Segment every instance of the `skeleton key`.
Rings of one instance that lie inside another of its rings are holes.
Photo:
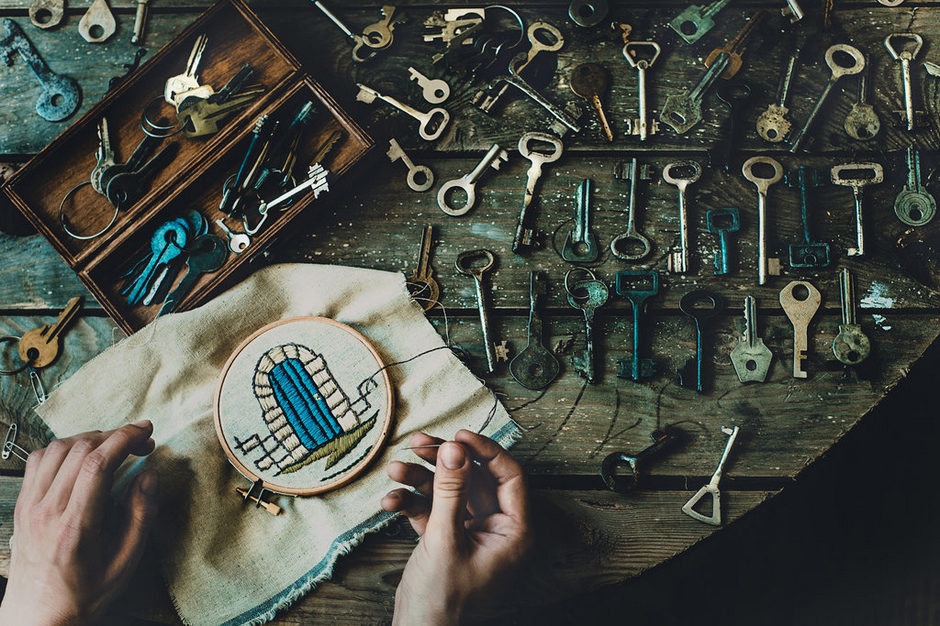
[[[460,178],[445,182],[438,191],[437,200],[439,208],[448,215],[459,216],[466,214],[475,204],[475,188],[478,181],[487,168],[491,167],[495,170],[499,170],[503,162],[508,161],[509,157],[508,153],[497,144],[495,143],[472,171]],[[461,189],[466,195],[465,206],[454,208],[450,203],[449,194],[456,189]]]
[[[24,333],[18,344],[18,352],[21,359],[30,367],[37,369],[45,367],[54,362],[61,350],[62,334],[81,308],[83,299],[80,295],[70,299],[54,323],[30,330]]]
[[[494,86],[502,82],[514,86],[547,111],[557,122],[560,127],[551,129],[561,135],[565,132],[564,127],[577,134],[582,129],[578,120],[581,114],[580,110],[574,115],[570,114],[568,110],[560,108],[551,102],[529,84],[520,77],[515,75],[507,75],[494,78],[491,82]]]
[[[441,104],[449,98],[451,90],[449,84],[442,79],[430,79],[421,73],[413,67],[409,67],[408,70],[411,80],[415,81],[422,89],[423,96],[428,103],[433,104]]]
[[[623,452],[615,452],[606,456],[602,462],[600,472],[601,477],[608,490],[624,493],[628,492],[636,488],[648,462],[667,448],[681,441],[681,430],[667,427],[666,429],[658,429],[651,433],[652,444],[636,455],[629,455]],[[622,476],[614,474],[614,468],[625,466],[629,470],[628,474]]]
[[[680,94],[673,94],[667,97],[660,115],[660,120],[670,126],[679,134],[684,134],[702,120],[702,99],[730,62],[731,57],[726,53],[721,53],[713,62],[699,82],[691,91]]]
[[[178,120],[183,129],[183,133],[188,139],[218,133],[221,126],[229,117],[252,104],[264,88],[255,88],[232,97],[225,102],[215,103],[207,99],[201,99],[193,105],[178,113]]]
[[[569,79],[571,89],[576,95],[590,103],[596,113],[605,137],[609,143],[614,141],[613,133],[602,104],[601,97],[608,89],[610,82],[609,72],[600,65],[592,63],[577,65],[572,71]]]
[[[715,275],[726,275],[730,272],[731,258],[731,252],[730,235],[739,231],[740,227],[740,216],[738,208],[731,207],[707,210],[706,215],[706,226],[709,233],[719,236],[719,249],[715,252],[714,261]]]
[[[627,226],[625,231],[612,239],[610,246],[611,253],[618,258],[627,261],[639,261],[647,257],[652,250],[652,245],[649,239],[637,231],[635,224],[636,198],[636,185],[639,178],[648,179],[650,175],[644,173],[648,168],[644,167],[638,169],[637,159],[633,157],[628,168],[625,162],[621,162],[615,169],[615,178],[629,180],[630,186],[629,190],[627,216]]]
[[[215,272],[222,268],[228,257],[227,243],[217,235],[205,234],[194,239],[186,261],[187,271],[177,285],[164,301],[158,313],[158,317],[176,310],[180,303],[193,288],[202,275]]]
[[[795,185],[791,175],[786,177],[787,184],[791,187],[799,187],[804,242],[789,245],[789,263],[792,268],[822,268],[830,266],[830,245],[825,242],[813,242],[811,235],[809,216],[809,186],[820,186],[819,172],[802,165],[798,167]]]
[[[9,18],[5,18],[1,21],[8,35],[0,41],[0,56],[8,66],[13,65],[13,53],[17,52],[37,78],[42,88],[42,92],[37,100],[36,107],[37,115],[50,122],[59,122],[68,118],[78,110],[81,102],[81,91],[77,82],[69,76],[54,73],[39,54],[36,48],[16,22]]]
[[[631,66],[638,71],[638,117],[628,121],[628,133],[632,135],[639,135],[641,141],[645,141],[649,135],[655,134],[659,129],[659,122],[655,120],[648,122],[647,106],[646,73],[654,64],[661,52],[660,46],[652,41],[626,42],[623,49],[623,55]],[[645,56],[640,52],[646,52]]]
[[[560,364],[555,356],[542,344],[543,336],[543,330],[542,321],[539,317],[537,309],[539,297],[547,293],[547,285],[544,278],[538,272],[532,271],[530,275],[530,306],[528,328],[528,343],[526,348],[512,359],[509,365],[510,372],[515,380],[526,389],[543,389],[556,378],[560,370]]]
[[[90,181],[93,189],[101,195],[105,195],[105,191],[102,187],[101,182],[104,171],[108,168],[116,165],[115,159],[115,155],[111,146],[107,120],[104,116],[98,126],[99,147],[96,154],[97,163],[90,176]]]
[[[847,256],[863,256],[865,252],[864,243],[863,192],[865,186],[883,182],[883,167],[879,163],[870,162],[866,163],[850,163],[834,166],[831,170],[831,179],[834,184],[852,187],[855,205],[856,233],[856,247],[846,249]]]
[[[931,221],[935,215],[937,207],[935,198],[930,194],[922,183],[919,151],[910,145],[907,150],[907,157],[908,175],[907,182],[904,188],[898,195],[894,204],[895,213],[903,223],[913,226],[922,226]]]
[[[55,27],[62,21],[64,14],[64,0],[34,0],[29,9],[29,16],[33,25],[41,29],[47,29]]]
[[[587,269],[580,270],[586,272],[591,276],[590,280],[577,281],[573,287],[569,287],[568,280],[572,272],[579,271],[574,269],[567,272],[565,278],[565,287],[569,304],[573,307],[582,311],[585,323],[586,348],[581,357],[572,355],[572,364],[576,372],[592,384],[598,381],[595,368],[594,347],[594,318],[595,310],[605,304],[609,297],[609,290],[605,282],[597,279],[593,272]]]
[[[436,107],[424,113],[389,96],[384,95],[369,87],[361,84],[357,84],[360,90],[357,96],[357,100],[367,103],[372,103],[377,98],[381,99],[410,116],[419,122],[419,136],[428,141],[433,141],[440,137],[450,121],[450,114],[445,108]]]
[[[766,108],[758,118],[756,125],[758,133],[764,140],[775,143],[783,141],[793,125],[786,116],[790,109],[785,105],[788,99],[790,85],[795,72],[795,68],[799,55],[799,50],[795,50],[789,58],[787,69],[782,77],[778,90],[777,101]]]
[[[434,174],[427,165],[415,165],[401,147],[397,140],[393,138],[390,141],[390,145],[387,155],[392,163],[400,159],[408,167],[407,183],[410,188],[417,192],[422,192],[431,188],[434,183]]]
[[[843,268],[840,277],[840,288],[842,319],[842,323],[839,327],[839,331],[832,343],[832,350],[837,360],[846,365],[857,365],[863,361],[869,356],[871,348],[869,339],[864,333],[856,318],[855,286],[854,277],[848,268]]]
[[[703,289],[696,289],[685,294],[679,301],[679,309],[694,320],[696,333],[696,357],[687,360],[684,366],[677,371],[680,385],[686,388],[695,390],[699,393],[705,393],[704,368],[705,357],[702,325],[714,317],[723,310],[724,306],[721,297],[718,293]],[[703,308],[702,303],[708,303]]]
[[[773,354],[758,335],[757,328],[757,311],[756,300],[751,296],[746,296],[744,302],[745,333],[739,340],[738,345],[730,352],[730,359],[740,382],[764,382],[771,366]]]
[[[656,373],[656,365],[652,358],[640,358],[640,340],[641,332],[640,321],[646,311],[646,302],[648,298],[657,295],[659,291],[659,273],[653,270],[641,271],[622,270],[617,272],[616,279],[616,290],[618,295],[626,297],[631,302],[633,311],[633,353],[629,368],[627,359],[617,360],[621,367],[618,377],[625,378],[631,378],[636,381],[651,377]]]
[[[413,298],[420,302],[426,312],[438,304],[440,292],[438,283],[433,275],[433,270],[430,265],[429,259],[433,240],[433,226],[429,224],[423,230],[416,269],[412,275],[407,281],[407,285]]]
[[[739,427],[735,426],[733,430],[723,427],[722,431],[729,436],[719,463],[718,467],[708,483],[699,489],[682,507],[681,511],[698,521],[720,527],[722,518],[721,512],[719,482],[722,476],[724,466],[739,432]],[[693,509],[705,495],[712,495],[712,512],[710,516],[706,516]]]
[[[720,77],[726,80],[735,76],[743,65],[743,55],[747,48],[748,43],[756,29],[767,15],[765,11],[759,9],[748,21],[742,29],[727,43],[714,49],[705,59],[704,66],[709,67],[723,54],[728,54],[730,58],[727,67],[720,73]]]
[[[783,173],[783,169],[780,163],[771,157],[761,156],[756,156],[747,160],[742,167],[743,176],[757,187],[758,195],[758,276],[760,285],[764,285],[767,281],[768,275],[779,275],[780,271],[779,258],[768,258],[767,223],[767,194],[769,187],[781,180]],[[757,165],[765,165],[772,168],[772,174],[767,177],[762,176],[757,169]]]
[[[662,175],[664,180],[678,188],[679,229],[680,235],[680,250],[669,254],[667,261],[668,271],[676,273],[687,273],[689,269],[690,231],[688,221],[686,191],[688,186],[699,179],[702,172],[701,167],[697,162],[691,161],[668,163],[663,169]],[[681,172],[690,172],[684,177]]]
[[[892,58],[901,63],[901,76],[904,94],[904,111],[903,116],[907,124],[907,130],[912,131],[915,126],[915,112],[913,100],[913,89],[911,71],[911,63],[916,57],[923,45],[923,39],[920,34],[910,33],[895,33],[887,36],[884,41],[885,46]],[[898,49],[895,42],[899,42],[908,42]]]
[[[79,33],[88,43],[102,43],[112,36],[116,31],[116,20],[108,5],[106,0],[94,0],[79,22]]]
[[[476,294],[484,344],[487,362],[487,373],[493,373],[496,362],[495,345],[491,338],[491,334],[483,279],[485,274],[495,266],[495,257],[491,251],[484,249],[479,250],[466,251],[459,254],[455,261],[455,267],[461,273],[474,279],[476,287]],[[483,265],[477,264],[483,259]]]
[[[218,218],[215,222],[227,237],[230,251],[236,254],[241,254],[251,245],[251,237],[245,233],[238,233],[233,231],[227,226],[222,218]]]
[[[136,280],[134,280],[128,288],[122,291],[122,295],[126,295],[128,305],[133,306],[140,304],[150,289],[156,275],[161,268],[181,255],[189,239],[189,230],[187,220],[178,218],[164,223],[159,226],[151,239],[151,250],[152,254],[147,264]]]
[[[299,194],[309,191],[313,193],[314,199],[318,198],[321,193],[329,191],[329,179],[330,171],[326,169],[319,163],[315,162],[309,166],[306,179],[292,188],[273,199],[266,202],[262,202],[259,208],[263,216],[267,216],[267,211],[287,202]],[[260,229],[261,222],[255,228],[250,231],[245,231],[252,235]]]
[[[821,303],[821,294],[811,283],[804,281],[793,281],[782,290],[779,295],[779,300],[794,329],[793,378],[807,378],[807,373],[804,368],[804,362],[808,357],[808,326],[819,307]]]
[[[735,81],[719,83],[715,90],[717,98],[729,108],[729,115],[726,128],[724,132],[723,146],[719,153],[719,164],[726,172],[730,172],[736,140],[738,121],[742,110],[747,106],[751,99],[752,95],[750,86],[742,82]]]
[[[792,141],[789,151],[794,153],[799,151],[808,132],[822,108],[828,96],[839,79],[845,76],[858,74],[864,70],[866,64],[864,55],[856,48],[847,44],[836,44],[826,49],[825,60],[831,71],[831,75],[825,86],[823,91],[798,132]],[[840,65],[836,57],[840,53],[851,58],[852,64],[847,66]]]
[[[857,100],[844,120],[843,126],[847,134],[855,140],[866,140],[874,138],[880,132],[880,120],[872,105],[867,103],[868,91],[868,79],[870,72],[870,67],[867,63],[865,70],[859,75]]]
[[[563,144],[559,138],[551,134],[538,132],[528,132],[521,137],[518,144],[520,155],[530,161],[531,165],[527,171],[526,189],[512,245],[512,251],[516,254],[524,254],[537,246],[536,235],[537,231],[530,223],[529,208],[535,196],[537,182],[541,175],[543,165],[557,161],[563,153]],[[551,152],[541,152],[535,149],[536,144],[546,144],[551,147]]]
[[[668,25],[688,44],[693,44],[713,28],[715,24],[713,17],[731,1],[729,0],[717,0],[706,6],[691,5],[671,21]]]
[[[187,62],[184,73],[169,78],[165,85],[164,98],[167,103],[177,107],[181,101],[181,94],[201,88],[197,75],[199,65],[209,37],[205,34],[201,34],[196,39]]]
[[[154,177],[174,159],[179,149],[179,144],[171,143],[164,148],[136,170],[118,174],[111,178],[106,187],[107,198],[120,210],[128,208],[141,199],[149,190]]]
[[[563,245],[561,256],[565,260],[571,262],[591,262],[596,260],[599,254],[598,244],[596,235],[590,228],[591,194],[593,183],[590,179],[584,179],[579,186],[576,193],[574,227],[568,234]]]

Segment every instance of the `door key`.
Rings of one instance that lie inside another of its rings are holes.
[[[779,275],[780,271],[779,259],[773,258],[768,258],[767,247],[767,193],[770,186],[782,179],[783,169],[780,163],[771,157],[761,156],[756,156],[747,160],[742,167],[743,176],[755,185],[758,191],[758,275],[760,285],[765,285],[768,275]],[[760,176],[755,166],[766,165],[773,169],[771,176],[767,177]]]
[[[764,382],[769,371],[773,358],[773,354],[758,335],[757,328],[757,309],[756,300],[750,295],[745,297],[744,306],[745,334],[739,340],[738,345],[730,352],[730,359],[740,382]]]
[[[795,67],[800,53],[797,49],[790,56],[786,70],[779,85],[776,103],[768,106],[758,117],[756,125],[758,133],[764,140],[775,143],[783,141],[793,125],[787,117],[789,109],[786,105],[792,80],[795,73]]]
[[[434,174],[427,165],[415,165],[402,148],[396,139],[391,138],[387,155],[393,164],[397,160],[401,159],[408,169],[407,181],[408,187],[417,192],[422,192],[426,191],[432,187],[434,182]]]
[[[871,348],[869,339],[864,333],[856,318],[855,285],[854,277],[848,268],[843,268],[840,277],[840,288],[842,319],[842,323],[839,327],[839,331],[832,343],[832,350],[837,360],[846,365],[857,365],[863,361],[869,356]]]
[[[627,261],[639,261],[645,258],[650,254],[652,247],[650,240],[637,231],[635,224],[636,200],[636,188],[638,178],[649,178],[648,173],[645,177],[643,173],[648,167],[638,168],[637,159],[633,157],[628,168],[626,162],[621,162],[615,169],[615,178],[629,180],[630,186],[629,190],[627,216],[627,226],[625,231],[612,239],[610,246],[611,253],[618,258]]]
[[[483,276],[495,266],[495,257],[491,251],[484,249],[461,252],[455,260],[455,267],[461,273],[471,277],[475,280],[477,301],[487,362],[487,373],[493,373],[496,363],[495,345],[491,337],[488,313],[484,288]],[[484,261],[482,265],[478,264],[480,260]]]
[[[625,378],[629,377],[636,381],[651,377],[656,373],[656,365],[652,358],[640,358],[640,340],[641,332],[640,321],[646,311],[646,302],[648,298],[657,295],[659,291],[659,273],[653,270],[643,271],[620,270],[616,276],[616,290],[618,295],[626,297],[631,302],[633,311],[633,353],[629,368],[627,359],[617,360],[621,367],[618,377]]]
[[[706,226],[709,233],[719,236],[719,249],[715,252],[714,261],[715,275],[726,275],[730,272],[731,260],[731,235],[739,231],[740,227],[740,214],[738,209],[734,207],[711,209],[706,212]]]
[[[563,245],[561,256],[564,260],[575,263],[582,262],[591,262],[597,259],[599,252],[596,234],[591,229],[590,223],[591,201],[591,194],[594,183],[589,179],[584,179],[578,187],[576,194],[575,207],[575,224],[573,229],[569,232]]]
[[[175,288],[165,299],[157,316],[161,316],[176,310],[181,302],[192,290],[202,275],[215,272],[222,268],[228,258],[229,252],[225,241],[216,235],[210,234],[204,234],[194,239],[191,246],[192,250],[186,260],[187,271]]]
[[[724,308],[723,302],[719,294],[705,289],[695,289],[685,294],[679,301],[679,309],[694,321],[696,333],[696,356],[687,360],[683,367],[677,371],[680,385],[686,388],[695,390],[699,393],[705,393],[705,386],[703,373],[705,360],[702,326],[721,312]]]
[[[731,58],[727,53],[721,53],[714,61],[698,83],[691,91],[680,94],[673,94],[667,97],[660,115],[660,120],[670,126],[679,134],[684,134],[702,120],[702,101],[705,94],[728,66]]]
[[[847,134],[855,140],[866,140],[874,138],[880,132],[880,120],[872,105],[867,103],[868,93],[868,80],[870,72],[870,65],[866,65],[865,70],[859,75],[857,100],[844,120],[843,126]]]
[[[808,356],[808,326],[819,307],[821,303],[821,294],[811,283],[804,281],[793,281],[782,290],[779,295],[779,300],[785,312],[793,325],[794,333],[793,378],[807,378],[807,373],[804,368],[804,363]]]
[[[449,98],[450,94],[450,87],[448,83],[442,79],[431,79],[423,74],[413,67],[408,67],[409,77],[418,84],[422,90],[423,96],[428,103],[433,104],[441,104]]]
[[[834,184],[852,187],[855,205],[856,233],[856,247],[847,249],[847,256],[863,256],[865,252],[864,245],[863,188],[868,185],[881,183],[883,179],[883,169],[881,164],[870,162],[868,163],[851,163],[836,165],[831,170],[831,179]]]
[[[673,185],[677,186],[679,198],[678,203],[680,227],[680,252],[672,252],[667,259],[668,271],[676,273],[687,273],[689,269],[689,256],[690,244],[686,192],[688,185],[697,181],[701,175],[701,167],[697,162],[691,161],[670,163],[663,168],[662,176],[664,180]],[[684,170],[690,173],[685,176],[681,175]]]
[[[720,526],[722,518],[721,512],[719,483],[723,473],[723,469],[733,445],[739,432],[739,427],[735,425],[734,429],[722,428],[722,432],[729,436],[719,463],[715,472],[708,483],[699,489],[693,497],[688,500],[681,510],[695,520],[715,526]],[[712,497],[712,512],[710,516],[706,516],[693,509],[703,497],[709,493]]]
[[[586,63],[577,66],[572,70],[569,79],[571,89],[576,95],[589,103],[596,113],[605,137],[608,142],[613,142],[613,132],[606,115],[601,98],[606,92],[610,84],[610,75],[608,71],[598,64]]]
[[[433,240],[433,226],[429,224],[423,230],[416,269],[408,280],[407,285],[412,296],[421,304],[426,312],[438,304],[439,292],[439,286],[433,275],[433,270],[430,265],[429,259]]]
[[[572,355],[572,363],[576,372],[592,384],[598,380],[596,375],[594,353],[594,314],[596,309],[604,305],[609,297],[609,290],[605,282],[597,279],[595,275],[591,270],[583,268],[569,270],[565,276],[565,287],[569,304],[574,308],[581,310],[584,316],[585,326],[586,349],[580,357]],[[577,281],[572,288],[568,283],[572,272],[585,271],[591,279]]]
[[[646,73],[654,64],[661,52],[660,46],[652,41],[626,42],[623,49],[623,55],[631,66],[637,70],[638,76],[638,118],[628,120],[628,133],[632,135],[639,135],[640,141],[645,141],[649,136],[659,131],[659,120],[648,121],[647,104]]]
[[[356,99],[370,105],[377,97],[410,116],[419,122],[419,136],[428,141],[433,141],[440,137],[450,121],[450,113],[442,107],[435,107],[425,113],[405,104],[394,98],[383,94],[363,84],[357,84],[360,90]]]
[[[651,433],[652,444],[645,449],[635,455],[629,455],[623,452],[615,452],[606,456],[602,462],[600,472],[601,477],[608,490],[625,493],[636,488],[648,462],[667,448],[681,441],[680,430],[667,427],[666,429],[658,429]],[[624,475],[615,474],[613,469],[624,466],[630,471]]]
[[[521,211],[518,220],[511,250],[516,254],[524,254],[537,246],[536,235],[536,230],[530,223],[529,208],[535,196],[537,182],[541,175],[543,165],[557,161],[563,153],[563,145],[561,140],[555,135],[539,132],[528,132],[521,137],[518,143],[519,154],[530,161],[531,165],[527,171],[526,188]],[[540,152],[534,146],[540,144],[546,144],[551,147],[551,152]]]
[[[912,131],[915,126],[915,113],[913,99],[913,89],[911,71],[911,63],[916,57],[923,45],[923,39],[920,34],[910,33],[895,33],[887,36],[884,41],[885,46],[893,59],[900,62],[904,95],[904,108],[903,117],[907,124],[907,130]],[[906,42],[899,48],[895,45],[902,42]]]
[[[510,372],[515,380],[525,388],[534,390],[544,388],[555,379],[560,370],[560,365],[556,357],[543,344],[543,326],[537,310],[539,297],[547,293],[547,285],[545,279],[538,272],[532,271],[530,275],[530,306],[528,328],[528,346],[513,358],[509,365]]]
[[[904,188],[898,195],[894,204],[895,213],[903,223],[913,226],[923,226],[932,220],[936,213],[936,201],[922,183],[919,152],[914,146],[909,146],[907,150],[908,180]]]
[[[30,330],[24,333],[18,344],[18,350],[20,358],[31,367],[35,369],[43,368],[54,362],[61,349],[62,334],[81,308],[83,299],[80,295],[70,299],[54,323]]]
[[[816,242],[812,241],[809,217],[809,186],[819,186],[819,171],[800,164],[797,170],[797,178],[794,185],[792,174],[787,175],[786,182],[791,187],[799,187],[803,233],[803,242],[789,245],[789,263],[792,268],[822,268],[830,266],[830,245],[825,242]]]
[[[509,157],[508,153],[497,144],[494,144],[471,172],[460,178],[445,182],[438,191],[437,200],[439,208],[448,215],[455,216],[461,216],[467,213],[476,203],[475,188],[478,181],[489,167],[499,171],[502,162],[508,161]],[[467,195],[463,207],[454,208],[450,203],[450,195],[452,190],[461,189]]]
[[[688,44],[695,43],[715,26],[713,17],[728,4],[731,0],[717,0],[706,6],[698,5],[692,5],[682,11],[679,15],[669,22],[669,26]]]

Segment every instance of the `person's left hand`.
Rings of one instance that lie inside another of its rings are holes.
[[[22,487],[15,509],[9,580],[0,610],[0,624],[81,624],[98,619],[126,585],[140,558],[156,508],[156,475],[148,471],[141,473],[129,489],[125,510],[113,510],[110,496],[116,470],[129,455],[147,455],[153,450],[152,425],[148,420],[107,432],[92,432],[54,441],[46,448],[29,454]]]

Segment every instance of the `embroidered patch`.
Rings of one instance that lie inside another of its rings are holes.
[[[265,327],[250,337],[229,360],[216,399],[216,423],[220,439],[235,467],[252,480],[261,479],[270,490],[309,496],[331,489],[353,479],[378,452],[388,432],[391,419],[391,386],[380,359],[366,339],[349,327],[324,318],[294,318]]]

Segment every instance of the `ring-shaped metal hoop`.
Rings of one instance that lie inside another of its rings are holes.
[[[515,10],[503,5],[491,5],[484,7],[484,10],[495,9],[503,9],[512,15],[516,20],[519,26],[519,35],[516,41],[509,49],[515,48],[521,44],[526,34],[526,28],[522,17]],[[501,48],[502,44],[498,47]]]
[[[585,296],[580,296],[576,295],[569,285],[569,276],[574,272],[583,272],[589,275],[591,280],[598,280],[595,273],[589,267],[576,267],[568,270],[565,275],[564,280],[564,286],[566,291],[569,296],[575,299],[583,298]]]
[[[96,233],[89,235],[82,235],[75,233],[69,228],[65,213],[65,205],[69,198],[73,196],[80,188],[92,185],[91,180],[80,183],[74,187],[65,195],[60,203],[58,214],[59,223],[67,234],[75,239],[85,241],[99,237],[112,228],[116,222],[119,214],[120,209],[115,207],[114,213],[109,223],[103,229]]]
[[[154,103],[165,101],[163,96],[157,96],[147,104],[141,114],[140,126],[143,132],[147,135],[154,138],[169,138],[183,131],[183,125],[179,123],[173,125],[165,126],[153,123],[148,116],[148,112]],[[165,132],[159,133],[152,131],[164,131]],[[148,126],[154,130],[149,130]]]
[[[15,375],[25,370],[28,366],[28,362],[23,362],[19,368],[10,370],[0,369],[0,375]],[[18,344],[22,337],[12,336],[2,336],[0,339],[0,344],[14,342]],[[16,351],[17,358],[19,358],[19,353]]]

